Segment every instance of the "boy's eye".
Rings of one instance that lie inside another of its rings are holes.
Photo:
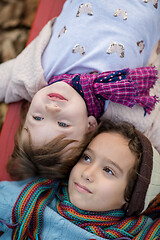
[[[58,125],[61,127],[69,127],[69,125],[63,122],[58,122]]]
[[[112,175],[114,175],[113,171],[109,168],[107,166],[105,169],[104,167],[104,171]]]
[[[33,120],[34,119],[37,121],[41,121],[45,118],[37,116],[33,116]]]

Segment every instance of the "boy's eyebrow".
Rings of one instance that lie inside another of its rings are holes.
[[[118,169],[121,174],[123,174],[123,169],[116,163],[109,159],[106,160],[108,161]]]
[[[118,169],[121,174],[123,174],[124,173],[122,168],[116,163],[111,160],[112,159],[106,158],[105,161],[107,161]],[[89,151],[91,154],[95,155],[93,150],[88,147],[87,147],[85,151]]]

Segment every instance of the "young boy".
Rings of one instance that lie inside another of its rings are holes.
[[[110,3],[103,0],[99,1],[92,0],[88,2],[73,1],[67,0],[59,17],[55,20],[50,21],[35,40],[15,59],[7,62],[0,66],[0,75],[2,78],[0,81],[0,100],[8,102],[17,101],[23,98],[30,101],[38,90],[47,85],[48,82],[52,76],[63,74],[67,74],[99,72],[110,71],[126,68],[142,67],[146,65],[152,50],[160,37],[159,27],[160,21],[160,10],[159,5],[140,0],[129,2],[125,0]],[[76,140],[80,140],[84,132],[95,128],[96,120],[90,122],[86,113],[85,108],[82,115],[72,111],[74,120],[76,115],[81,121],[74,126],[77,132],[77,136],[72,130],[71,134],[66,131],[68,124],[64,121],[57,121],[55,126],[48,125],[47,131],[40,132],[38,127],[34,133],[29,129],[34,140],[37,144],[44,144],[45,140],[53,138],[59,134],[63,133],[69,136],[70,138],[75,137]],[[158,141],[158,122],[159,104],[157,104],[156,109],[144,118],[144,108],[136,106],[139,110],[138,115],[134,113],[132,117],[129,121],[133,122],[136,126],[151,138],[158,151],[160,145]],[[107,110],[105,117],[120,121],[123,117],[128,115],[129,107],[125,108],[122,115],[118,119],[112,103],[113,98],[107,97],[110,99],[109,106],[102,104],[102,112]],[[151,84],[147,90],[147,97],[149,89],[154,83],[157,76],[157,71],[153,68],[145,68],[147,77],[150,76],[147,80],[144,77],[144,82],[152,79]],[[137,104],[135,96],[140,90],[131,93],[135,101],[130,106]],[[152,95],[160,96],[157,85]],[[114,104],[119,107],[118,103],[124,104],[117,99]],[[44,137],[44,141],[40,141],[41,132]],[[148,104],[145,97],[142,104]],[[36,118],[38,122],[43,118]],[[152,109],[154,104],[152,102],[152,106],[148,113]],[[142,76],[141,70],[138,76]],[[156,130],[152,131],[155,125]],[[82,123],[84,126],[81,130]],[[140,121],[136,120],[140,117]],[[146,83],[141,86],[146,86]],[[114,116],[112,113],[113,108]]]
[[[155,203],[151,204],[149,210],[142,214],[147,207],[151,199],[159,193],[159,177],[155,179],[155,172],[159,175],[160,163],[159,154],[152,147],[148,139],[133,127],[129,124],[124,123],[120,124],[114,124],[109,121],[104,121],[93,133],[85,138],[83,144],[87,146],[79,160],[71,170],[68,182],[59,182],[52,180],[41,178],[30,179],[20,182],[1,182],[0,185],[0,203],[0,230],[2,233],[1,239],[11,239],[11,233],[13,239],[80,239],[136,239],[153,239],[158,237],[160,233],[159,206],[157,197],[157,206]],[[21,160],[26,156],[21,155]],[[151,195],[154,189],[154,196]],[[43,218],[43,229],[42,226],[42,216]]]

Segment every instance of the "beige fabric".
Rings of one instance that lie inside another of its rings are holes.
[[[132,109],[125,106],[117,103],[109,102],[109,105],[107,111],[103,114],[102,118],[106,118],[116,122],[125,121],[130,122],[150,140],[152,144],[158,151],[160,154],[160,106],[160,102],[157,103],[155,109],[151,112],[150,116],[148,113],[145,117],[143,108],[140,107],[136,105]],[[156,50],[158,46],[158,43],[153,50],[152,54],[148,63],[148,65],[155,65],[159,70],[160,68],[160,52],[157,56]],[[159,76],[158,80],[154,86],[154,87],[150,92],[151,95],[156,95],[160,98],[160,70],[159,72]],[[160,40],[159,43],[160,45]]]
[[[102,119],[105,118],[109,119],[116,122],[125,121],[129,122],[132,124],[147,137],[158,151],[160,154],[160,103],[157,104],[155,108],[151,113],[150,115],[147,114],[144,118],[144,111],[142,108],[138,106],[134,106],[132,109],[117,103],[109,102],[109,105],[107,111],[103,114]]]
[[[6,62],[0,65],[0,102],[4,101],[7,103],[18,101],[22,99],[26,99],[30,102],[34,95],[38,90],[47,85],[44,79],[43,71],[41,63],[41,57],[44,50],[49,41],[51,34],[51,30],[53,22],[54,24],[54,19],[49,21],[36,38],[14,59]]]
[[[144,210],[148,207],[149,202],[156,197],[156,195],[160,193],[160,156],[159,154],[153,146],[153,168],[152,173],[151,180],[146,196]]]

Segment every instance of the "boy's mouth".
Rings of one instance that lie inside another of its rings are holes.
[[[68,101],[66,98],[61,95],[57,93],[51,93],[46,96],[48,96],[50,100],[54,101],[61,100]]]
[[[75,186],[78,191],[83,192],[87,192],[91,194],[93,193],[89,190],[89,189],[82,185],[75,182]]]

